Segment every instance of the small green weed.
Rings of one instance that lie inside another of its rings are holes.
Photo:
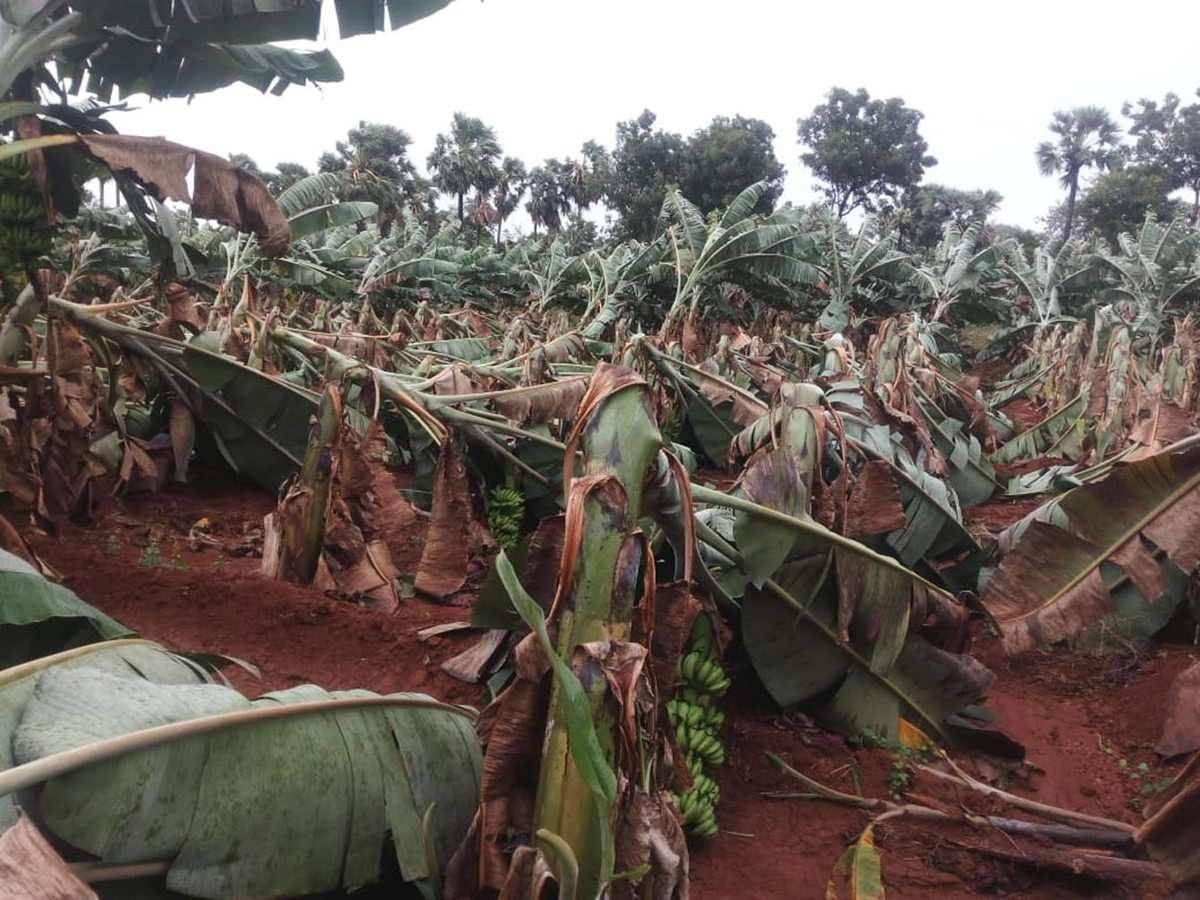
[[[119,534],[116,532],[112,532],[105,538],[105,548],[108,553],[116,555],[121,553],[123,548],[123,544]]]
[[[1156,777],[1147,762],[1132,763],[1128,758],[1118,756],[1114,747],[1098,734],[1097,738],[1100,749],[1115,761],[1119,771],[1130,780],[1130,786],[1136,790],[1137,798],[1130,801],[1130,806],[1136,811],[1140,811],[1141,802],[1146,798],[1164,792],[1174,779],[1171,774],[1163,774]]]
[[[906,746],[895,740],[887,738],[873,729],[866,729],[855,738],[849,740],[852,746],[884,750],[892,756],[892,765],[886,779],[888,796],[894,800],[901,800],[901,794],[911,786],[914,764],[927,762],[931,756],[925,749]]]
[[[216,572],[220,573],[225,571],[228,567],[228,560],[223,558],[214,559],[210,564],[211,568]]]
[[[163,565],[163,560],[160,548],[157,541],[151,540],[145,548],[139,558],[139,563],[142,567],[149,568],[157,567]]]
[[[908,760],[898,755],[894,755],[892,766],[886,781],[889,796],[898,801],[901,794],[909,788],[912,778],[912,773]]]

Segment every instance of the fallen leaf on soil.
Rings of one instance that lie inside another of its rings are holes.
[[[1185,754],[1200,749],[1200,663],[1196,663],[1176,676],[1169,690],[1165,706],[1163,731],[1156,749],[1159,754],[1167,757]]]

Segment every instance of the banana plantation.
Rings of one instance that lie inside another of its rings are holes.
[[[308,174],[278,193],[228,160],[166,140],[115,134],[100,106],[39,99],[37,83],[185,96],[240,80],[265,88],[331,79],[332,57],[268,44],[309,34],[321,4],[257,5],[241,42],[230,37],[238,11],[110,11],[107,3],[0,3],[0,291],[0,898],[399,896],[435,898],[941,897],[1175,897],[1200,889],[1200,235],[1185,217],[1145,220],[1112,243],[1002,239],[982,224],[949,222],[931,252],[907,252],[884,216],[849,224],[819,208],[763,211],[764,180],[707,215],[676,187],[665,189],[653,237],[577,248],[561,233],[503,242],[467,219],[356,199],[339,172]],[[343,33],[399,27],[446,4],[338,2]],[[172,80],[146,82],[130,59],[144,45],[177,55]],[[116,209],[86,203],[81,184],[112,178],[123,198]]]

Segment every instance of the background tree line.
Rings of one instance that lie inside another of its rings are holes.
[[[687,137],[658,127],[656,114],[646,109],[639,116],[616,124],[612,149],[591,139],[576,154],[548,158],[534,165],[504,153],[495,129],[476,117],[455,111],[448,130],[438,135],[423,167],[410,157],[411,135],[391,124],[363,122],[318,159],[315,171],[330,174],[329,199],[369,200],[378,204],[377,223],[385,236],[402,209],[436,218],[439,195],[448,198],[452,214],[480,240],[486,235],[502,244],[506,223],[520,210],[527,212],[535,236],[563,234],[573,251],[587,249],[601,238],[647,240],[655,233],[664,194],[676,187],[707,215],[724,208],[746,185],[764,180],[768,186],[755,212],[773,212],[783,189],[785,169],[774,151],[775,131],[761,119],[719,116]],[[946,226],[980,225],[980,245],[1010,235],[1031,246],[1041,237],[1065,240],[1073,236],[1115,241],[1120,233],[1137,229],[1149,211],[1164,220],[1183,213],[1194,228],[1200,208],[1200,103],[1186,104],[1170,93],[1161,102],[1145,98],[1123,105],[1124,130],[1107,110],[1092,105],[1056,111],[1049,124],[1050,139],[1036,146],[1033,159],[1043,174],[1059,177],[1066,196],[1044,216],[1045,235],[991,221],[1004,198],[993,189],[964,190],[924,181],[925,171],[937,164],[919,130],[923,115],[899,98],[873,99],[866,90],[835,87],[796,127],[801,161],[815,177],[825,207],[839,217],[873,214],[906,252],[931,252],[941,242]],[[284,162],[266,172],[245,155],[230,158],[260,175],[276,195],[311,172],[298,162]],[[599,205],[609,213],[604,233],[585,212]]]

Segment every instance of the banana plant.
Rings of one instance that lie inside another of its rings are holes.
[[[942,242],[937,247],[929,264],[915,266],[914,278],[923,295],[935,301],[929,321],[940,322],[951,308],[957,305],[982,305],[992,317],[1004,319],[1004,308],[998,303],[996,284],[1000,276],[999,264],[1004,256],[1004,248],[998,244],[978,247],[983,225],[973,222],[964,227],[953,220],[945,225]]]
[[[879,234],[876,222],[869,217],[851,237],[840,221],[831,220],[827,223],[823,244],[823,271],[827,273],[826,290],[828,297],[817,323],[823,329],[839,331],[847,326],[854,306],[864,303],[871,305],[884,301],[898,301],[905,285],[912,281],[914,273],[911,256],[897,251],[895,234]]]
[[[1112,469],[1107,477],[1079,486],[1045,504],[1012,528],[1000,543],[1008,550],[983,592],[982,601],[999,625],[1006,650],[1014,655],[1068,638],[1096,649],[1119,649],[1144,642],[1167,623],[1185,597],[1189,577],[1200,560],[1200,547],[1194,538],[1200,515],[1200,451],[1164,452]]]
[[[1116,304],[1127,302],[1135,312],[1134,328],[1140,332],[1149,333],[1156,344],[1167,315],[1200,296],[1200,235],[1188,228],[1184,217],[1179,216],[1163,226],[1150,212],[1138,234],[1123,233],[1118,238],[1121,254],[1099,252],[1089,258],[1101,279],[1099,299]]]
[[[710,229],[701,212],[676,189],[667,194],[660,215],[660,224],[665,226],[676,269],[676,293],[664,323],[664,332],[670,334],[681,327],[683,316],[695,317],[699,303],[710,294],[713,284],[721,278],[737,279],[743,276],[807,285],[816,284],[822,279],[823,271],[814,259],[815,242],[798,211],[786,210],[767,216],[754,215],[753,211],[768,188],[767,182],[759,182],[744,189],[729,205],[716,223]]]
[[[516,609],[533,632],[517,655],[517,676],[483,716],[506,724],[504,729],[492,729],[486,745],[485,778],[476,838],[464,849],[478,859],[478,870],[455,888],[460,895],[492,889],[522,897],[535,890],[530,852],[557,876],[560,897],[604,897],[619,871],[632,880],[633,889],[668,897],[674,885],[686,885],[687,855],[682,832],[660,793],[670,771],[661,771],[659,723],[650,683],[651,647],[633,640],[635,629],[649,641],[658,590],[642,567],[653,564],[647,538],[638,527],[662,443],[652,412],[648,385],[632,371],[603,363],[597,367],[579,407],[563,459],[563,486],[567,500],[557,577],[548,612],[531,597],[504,555],[496,567]],[[495,860],[525,817],[519,809],[532,798],[532,848],[522,848],[500,864]],[[580,450],[580,472],[575,471],[575,447]],[[649,852],[651,845],[670,849],[670,853]],[[691,547],[685,553],[690,574]],[[536,784],[528,769],[536,765]]]

